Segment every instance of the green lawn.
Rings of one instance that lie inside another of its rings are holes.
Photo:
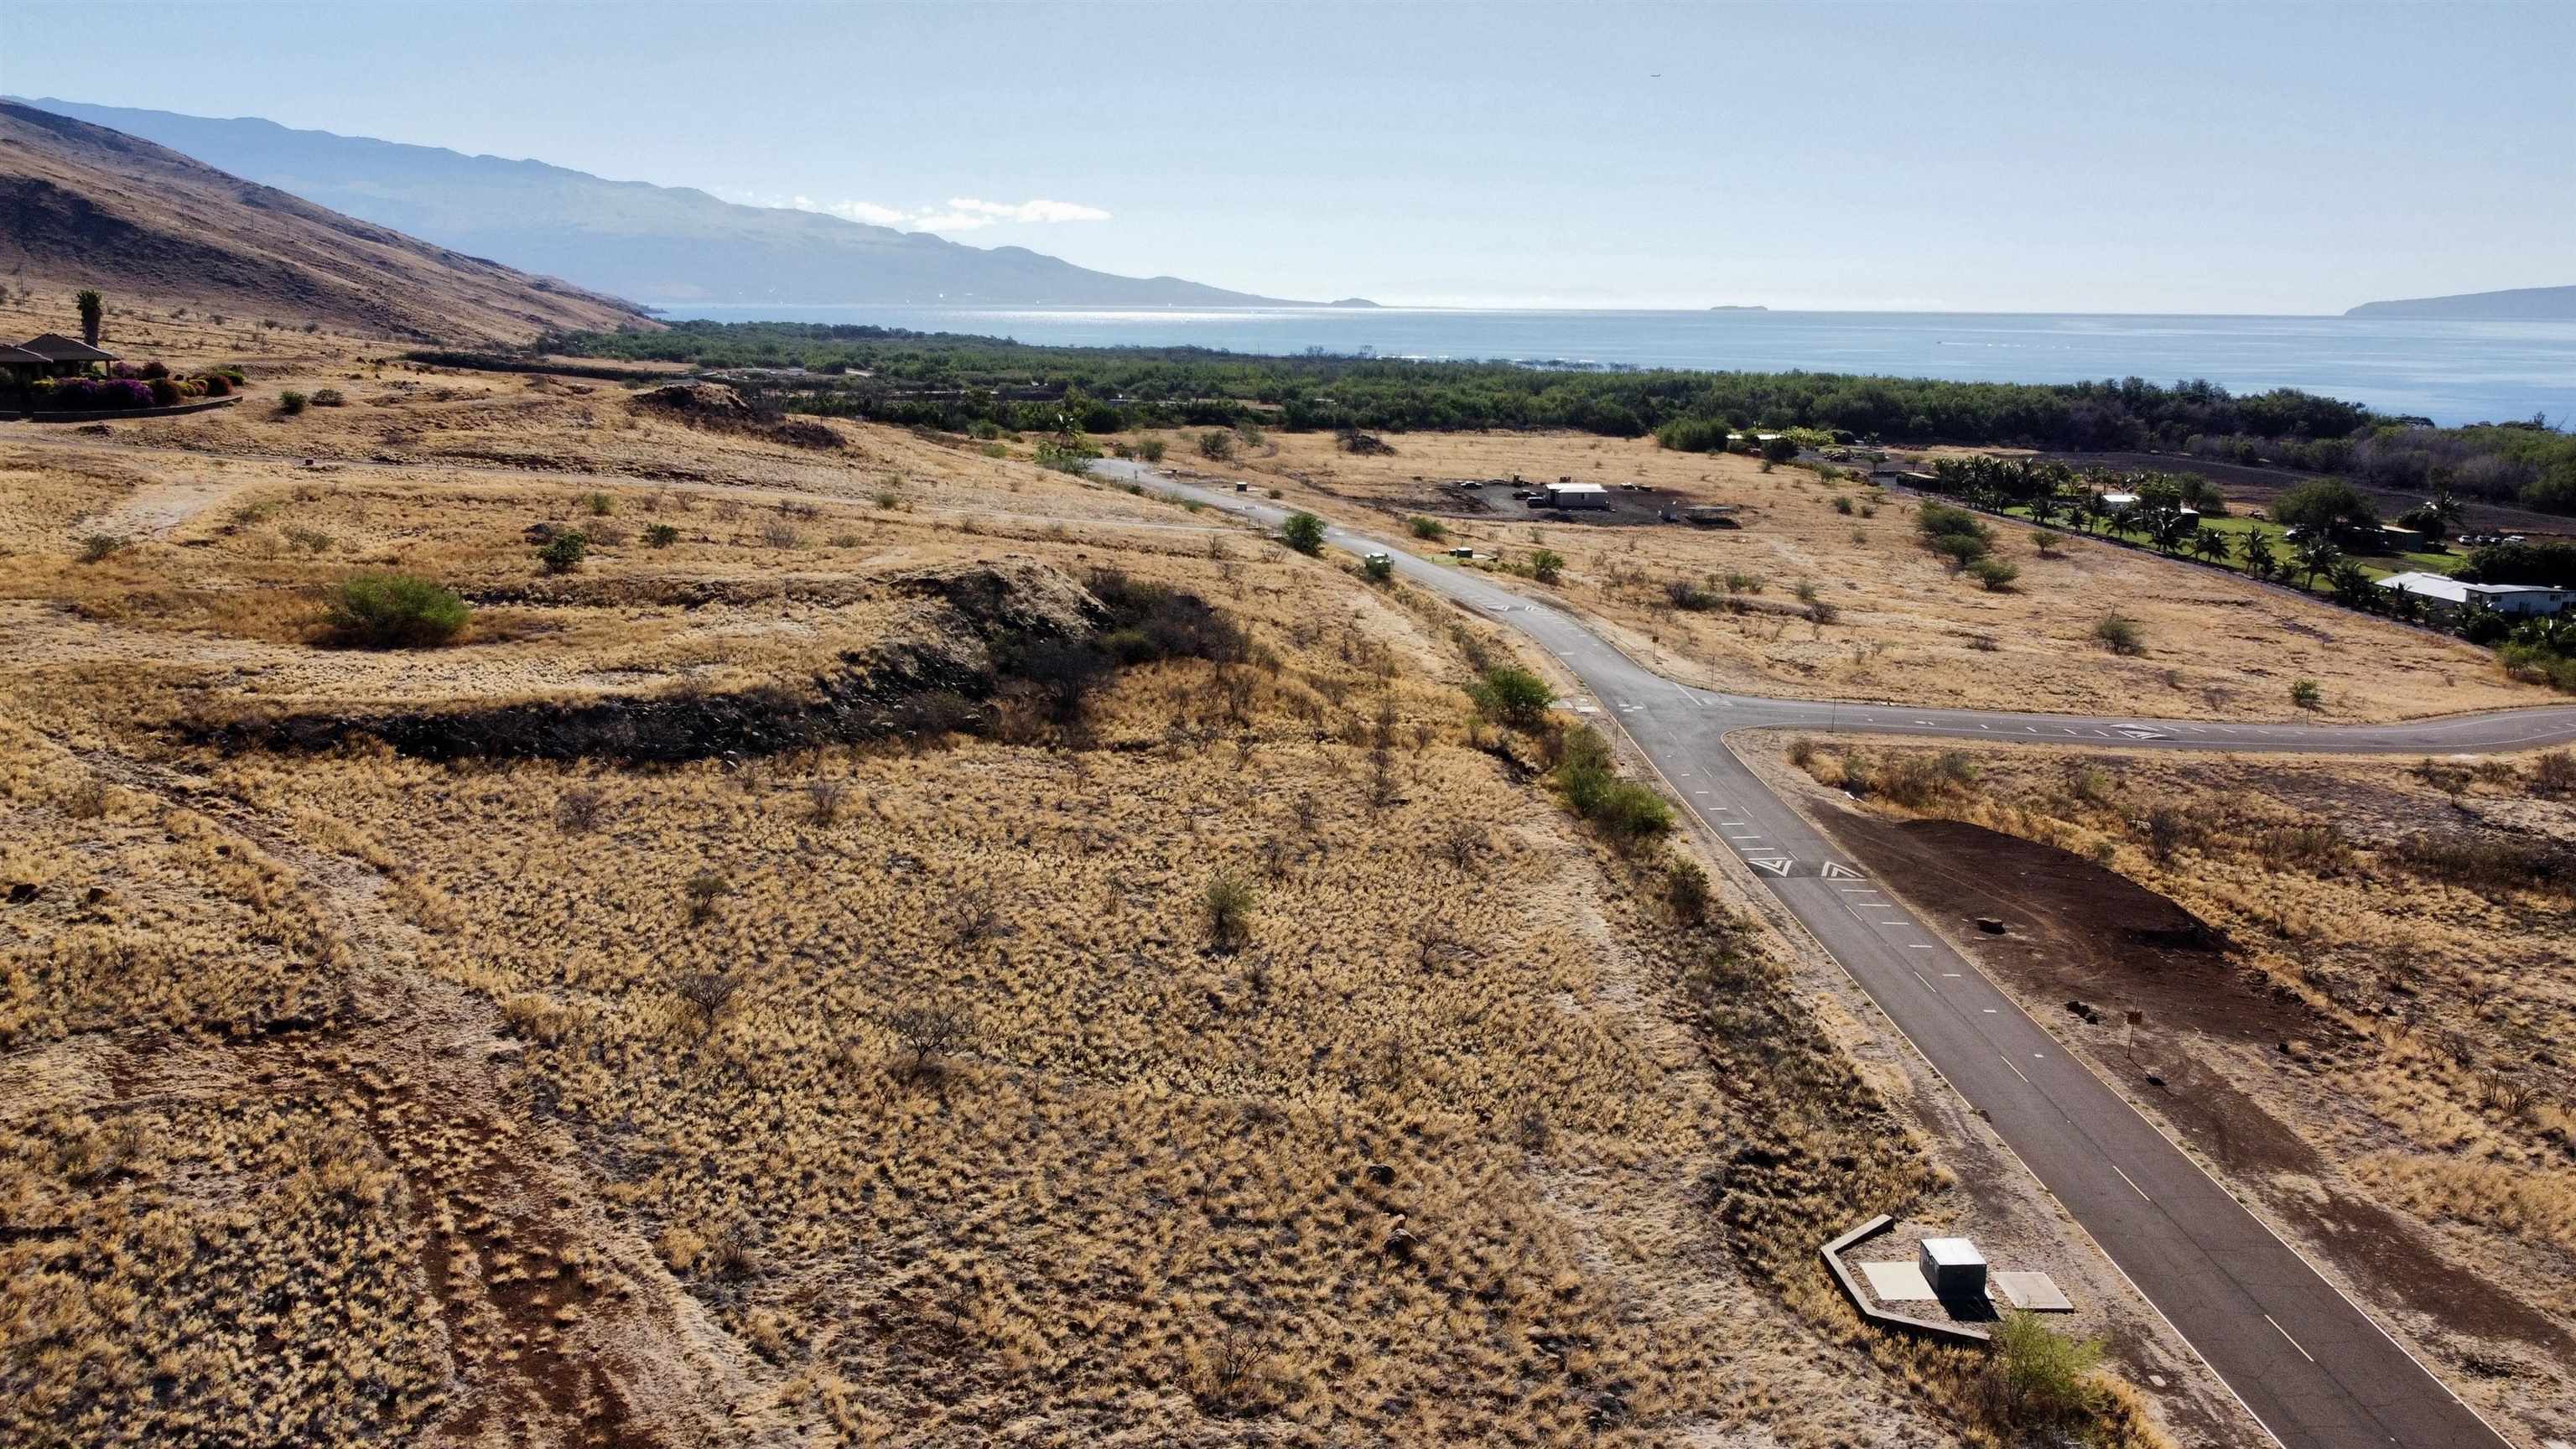
[[[2240,573],[2246,572],[2242,559],[2235,551],[2239,535],[2257,531],[2270,536],[2275,554],[2286,566],[2294,551],[2282,526],[2237,515],[2202,519],[2201,531],[2223,535],[2231,547],[2226,557],[2215,561],[2218,566]],[[2446,552],[2411,552],[2399,554],[2349,554],[2345,555],[2374,579],[2408,571],[2448,573],[2463,562],[2463,555]],[[2299,587],[2301,583],[2294,572],[2277,576],[2275,581]],[[2016,507],[2005,510],[2008,515],[2027,520],[2027,508]],[[2131,535],[2125,541],[2145,547],[2143,540]],[[2206,562],[2187,552],[2178,556],[2196,562]],[[2105,530],[2094,536],[2118,537]],[[2312,590],[2324,598],[2324,589]]]

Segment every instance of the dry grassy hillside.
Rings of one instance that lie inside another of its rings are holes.
[[[407,339],[524,342],[548,330],[657,325],[625,302],[432,245],[250,183],[124,133],[0,100],[0,262],[15,284],[35,280],[302,324],[314,321]]]
[[[1273,433],[1220,464],[1202,457],[1191,432],[1164,435],[1172,462],[1278,487],[1287,500],[1365,525],[1427,553],[1463,544],[1523,570],[1542,548],[1565,559],[1561,583],[1538,587],[1622,628],[1638,652],[1674,674],[1723,687],[1859,700],[2242,719],[2319,718],[2291,704],[2293,681],[2319,681],[2324,719],[2369,720],[2542,702],[2548,692],[2505,679],[2489,652],[2223,575],[2090,540],[2054,537],[2043,555],[2039,531],[1997,520],[1998,551],[2019,565],[2020,578],[2000,593],[1951,572],[1918,542],[1912,500],[1735,456],[1667,453],[1651,442],[1564,434],[1388,434],[1389,454],[1353,455],[1330,434]],[[1510,498],[1512,480],[1639,483],[1679,502],[1741,505],[1740,529],[1529,520],[1529,509]],[[2138,623],[2144,651],[2116,656],[2093,639],[2096,623],[2115,612]],[[1402,521],[1419,515],[1443,525],[1442,540],[1410,538]],[[1471,493],[1442,485],[1468,479],[1499,481]]]
[[[2191,756],[2030,748],[1947,752],[1851,739],[1787,740],[1774,777],[1803,792],[1854,855],[1948,927],[2030,1006],[2380,1310],[2393,1313],[2462,1390],[2539,1437],[2576,1403],[2576,1062],[2567,1045],[2576,1026],[2576,760],[2564,751],[2476,762]],[[1980,916],[2005,926],[1997,936],[1972,927]]]
[[[1501,643],[1416,591],[1382,591],[1214,519],[931,437],[669,410],[595,384],[405,368],[329,334],[239,336],[159,313],[138,319],[179,358],[246,362],[253,393],[238,409],[87,431],[0,430],[0,1439],[16,1444],[415,1443],[2002,1443],[1976,1363],[1863,1335],[1812,1259],[1862,1202],[1949,1223],[1978,1210],[1823,1033],[1770,936],[1718,899],[1702,918],[1669,903],[1676,855],[1612,850],[1571,822],[1527,770],[1544,746],[1476,723],[1461,687]],[[472,616],[444,648],[346,648],[322,620],[351,573],[399,568],[454,588]],[[537,550],[577,529],[587,556],[550,574]],[[2148,1443],[2137,1409],[2106,1400],[2108,1433]],[[290,417],[272,401],[286,387],[343,396]]]

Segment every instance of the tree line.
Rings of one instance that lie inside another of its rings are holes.
[[[2137,377],[2040,385],[1805,372],[1571,371],[1497,361],[1425,361],[1323,354],[1269,356],[1195,347],[1046,347],[995,337],[849,324],[681,321],[660,332],[581,332],[541,339],[535,352],[731,369],[804,369],[802,374],[748,379],[744,388],[783,408],[946,430],[1051,431],[1068,412],[1090,433],[1168,426],[1224,427],[1249,421],[1294,430],[1566,429],[1627,438],[1652,434],[1662,446],[1683,451],[1723,451],[1729,431],[1805,429],[1894,444],[1952,443],[2083,451],[2158,449],[2349,476],[2368,484],[2576,514],[2576,438],[2539,420],[2434,430],[2376,416],[2360,405],[2288,388],[2241,395],[2200,379],[2158,385]]]
[[[1507,362],[1425,361],[1328,355],[1265,356],[1191,347],[1050,347],[987,337],[855,325],[690,322],[659,332],[579,333],[545,339],[538,347],[572,355],[691,363],[706,368],[804,368],[809,376],[762,383],[810,394],[813,409],[960,431],[977,421],[1008,427],[1044,426],[1068,391],[1082,393],[1091,432],[1155,425],[1223,426],[1246,418],[1294,430],[1356,428],[1394,430],[1562,428],[1626,437],[1654,434],[1669,447],[1704,450],[1720,445],[1725,428],[1811,428],[1895,442],[1949,442],[2084,449],[2178,446],[2194,434],[2235,433],[2307,438],[2349,435],[2371,420],[2356,404],[2287,389],[2240,397],[2204,380],[2161,385],[2136,378],[2051,384],[1988,383],[1806,372],[1562,371]]]

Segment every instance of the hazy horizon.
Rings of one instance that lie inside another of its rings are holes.
[[[2558,71],[2576,45],[2576,6],[2241,6],[2138,11],[2010,6],[1231,7],[1006,5],[738,7],[715,27],[695,8],[478,2],[438,10],[254,5],[244,25],[166,31],[99,26],[85,9],[15,6],[0,14],[9,92],[277,124],[518,159],[1045,253],[1127,276],[1167,275],[1267,295],[1457,309],[1694,311],[1725,303],[1792,311],[2198,316],[2327,316],[2366,301],[2576,283],[2576,195],[2563,138],[2576,132],[2576,95]]]

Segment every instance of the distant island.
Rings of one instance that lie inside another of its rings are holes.
[[[1352,297],[1331,301],[1325,305],[1333,308],[1378,309],[1382,305],[1366,298]]]
[[[1767,306],[1759,305],[1731,304],[1709,306],[1706,310],[1713,312],[1767,312]]]
[[[2526,321],[2576,321],[2576,286],[2515,289],[2425,298],[2369,302],[2352,308],[2342,315],[2351,318],[2400,318]]]

